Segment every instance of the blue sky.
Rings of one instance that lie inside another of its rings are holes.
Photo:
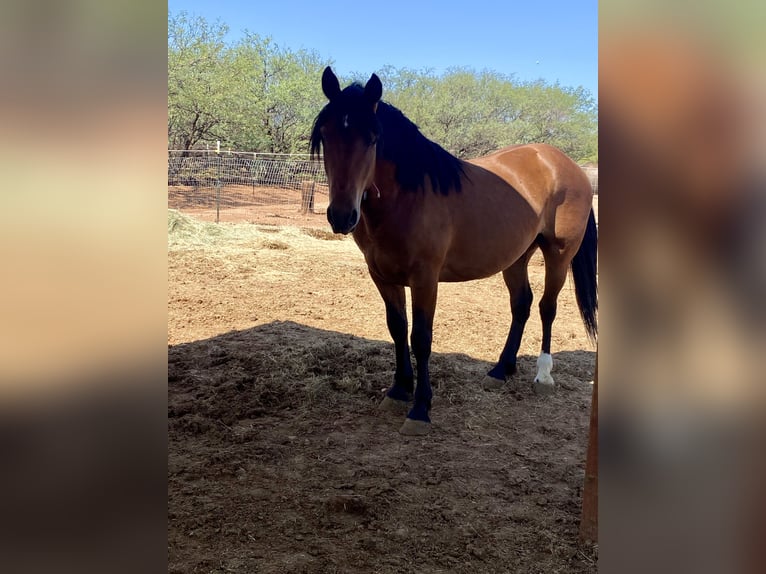
[[[229,39],[235,41],[244,30],[272,38],[279,46],[293,50],[306,49],[335,62],[333,68],[341,75],[355,74],[361,80],[386,65],[441,72],[452,66],[464,66],[480,70],[487,69],[514,76],[521,81],[540,79],[570,87],[584,86],[597,100],[598,56],[598,1],[546,0],[518,2],[512,0],[484,2],[467,0],[425,0],[353,1],[305,0],[287,1],[168,0],[168,8],[173,13],[184,11],[227,24],[230,29]]]

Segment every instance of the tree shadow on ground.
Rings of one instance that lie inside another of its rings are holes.
[[[377,401],[392,382],[395,365],[394,348],[391,342],[367,339],[348,334],[318,329],[290,321],[276,321],[245,330],[229,332],[204,340],[170,346],[168,350],[168,376],[170,397],[180,398],[191,391],[197,400],[208,386],[217,390],[208,397],[216,404],[208,413],[229,421],[277,408],[304,406],[323,401],[334,403],[333,394]],[[434,392],[455,395],[464,387],[474,387],[494,364],[459,353],[432,353],[430,365]],[[554,376],[561,390],[570,390],[592,381],[596,355],[592,350],[554,352]],[[519,355],[518,371],[508,382],[506,391],[521,392],[530,386],[536,372],[536,356]]]
[[[393,344],[315,328],[291,322],[275,322],[168,348],[168,571],[347,573],[444,571],[460,573],[564,571],[578,573],[596,572],[597,549],[579,542],[578,533],[594,352],[577,351],[554,354],[555,374],[560,386],[555,394],[540,398],[530,389],[537,357],[520,356],[519,373],[501,392],[483,392],[478,382],[491,365],[460,353],[434,353],[431,361],[434,396],[432,433],[424,437],[407,437],[396,433],[405,415],[380,411],[377,405],[394,376]]]

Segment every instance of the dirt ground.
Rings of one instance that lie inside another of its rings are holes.
[[[381,302],[354,241],[313,227],[267,225],[249,214],[250,224],[208,223],[170,211],[168,261],[169,511],[169,572],[314,573],[404,573],[597,572],[597,547],[577,540],[595,354],[579,318],[570,279],[561,295],[553,336],[555,395],[539,398],[530,389],[542,333],[537,313],[530,318],[520,352],[519,373],[499,392],[484,392],[477,384],[501,351],[510,321],[508,296],[500,276],[468,283],[440,285],[431,365],[434,394],[432,434],[418,438],[397,434],[404,416],[378,411],[378,405],[393,377],[394,357]],[[530,265],[531,287],[539,298],[543,279],[542,259],[537,256]]]
[[[314,201],[310,209],[301,210],[302,190],[259,186],[231,185],[223,186],[218,191],[215,187],[196,188],[189,186],[168,186],[168,208],[182,211],[202,221],[216,221],[234,223],[242,222],[322,228],[328,226],[325,214],[328,201],[327,185],[316,184],[314,188]]]

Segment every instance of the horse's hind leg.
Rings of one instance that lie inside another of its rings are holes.
[[[534,380],[533,389],[539,394],[547,394],[554,391],[554,381],[551,374],[553,364],[551,350],[552,326],[557,313],[557,302],[559,294],[565,282],[571,257],[566,252],[544,244],[542,248],[545,261],[545,289],[539,304],[539,309],[542,325],[542,336],[541,353],[537,361],[538,372]]]
[[[380,406],[382,409],[400,412],[406,412],[414,390],[414,377],[407,338],[408,332],[405,290],[403,286],[377,282],[375,282],[385,304],[387,325],[395,345],[396,367],[393,385],[387,392]]]
[[[533,297],[528,277],[528,261],[538,246],[534,245],[529,248],[525,254],[510,267],[503,271],[503,276],[510,295],[512,322],[506,342],[498,362],[483,379],[482,384],[483,389],[494,389],[501,388],[507,378],[515,373],[516,367],[517,355],[521,342],[523,331],[530,314]]]

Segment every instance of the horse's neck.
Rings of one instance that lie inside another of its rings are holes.
[[[376,169],[375,176],[372,183],[366,191],[362,204],[362,218],[367,232],[371,233],[381,226],[387,223],[392,213],[396,209],[402,193],[395,178],[395,167],[387,162],[382,162]]]

